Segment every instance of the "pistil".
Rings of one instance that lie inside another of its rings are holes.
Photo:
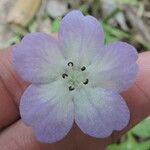
[[[70,86],[68,88],[70,92],[71,91],[75,90],[76,87],[78,87],[83,84],[85,85],[88,84],[89,81],[88,78],[87,79],[86,77],[84,81],[84,76],[86,74],[82,73],[82,72],[86,70],[86,67],[84,66],[80,67],[82,68],[74,67],[74,63],[72,62],[68,62],[67,65],[68,66],[65,73],[62,74],[62,78],[65,79],[66,79],[68,85]]]

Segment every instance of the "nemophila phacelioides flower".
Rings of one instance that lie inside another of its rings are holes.
[[[128,125],[130,118],[130,111],[125,101],[120,94],[122,92],[128,89],[134,83],[138,70],[138,66],[136,62],[138,57],[136,49],[128,43],[122,42],[115,42],[108,44],[104,44],[104,31],[99,21],[95,18],[91,16],[85,16],[79,11],[75,10],[68,13],[62,20],[59,30],[57,39],[54,38],[44,33],[33,33],[27,34],[17,46],[13,48],[13,59],[15,68],[18,73],[25,81],[29,81],[31,84],[25,91],[21,98],[20,105],[20,113],[23,121],[34,129],[37,140],[46,143],[52,143],[63,139],[71,129],[74,123],[86,134],[98,138],[104,138],[109,136],[115,130],[121,130]]]

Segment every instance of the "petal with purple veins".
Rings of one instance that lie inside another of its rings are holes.
[[[61,72],[63,68],[62,66],[64,62],[64,58],[59,49],[58,41],[54,39],[48,35],[43,33],[32,33],[25,36],[20,44],[13,48],[13,58],[16,69],[23,79],[34,83],[46,83],[51,81],[55,79]]]
[[[115,130],[121,130],[125,127],[126,127],[129,121],[130,116],[129,111],[127,105],[121,96],[111,91],[97,88],[86,88],[86,89],[79,90],[81,91],[74,97],[75,107],[75,121],[79,127],[84,133],[94,137],[101,138],[107,137]]]
[[[102,27],[99,21],[95,18],[91,16],[83,16],[83,14],[79,11],[72,11],[66,15],[62,20],[59,31],[59,36],[58,36],[62,46],[64,54],[65,57],[68,58],[72,59],[76,61],[82,61],[81,63],[85,65],[89,63],[93,58],[94,55],[98,53],[100,53],[100,51],[104,45],[104,32]]]
[[[98,57],[96,55],[95,60],[92,64],[88,69],[89,71],[89,79],[91,82],[92,86],[99,87],[107,89],[115,90],[116,91],[121,92],[128,89],[133,83],[135,80],[138,70],[138,66],[136,63],[136,61],[138,57],[136,49],[132,46],[124,42],[116,42],[106,45],[103,51],[103,55],[102,55]]]
[[[32,85],[26,90],[21,99],[20,108],[21,117],[24,122],[30,126],[32,126],[35,132],[37,139],[42,142],[47,143],[51,143],[60,140],[65,137],[71,128],[73,124],[74,120],[74,108],[71,96],[67,93],[69,89],[65,90],[65,89],[60,81],[56,81],[50,84],[40,85]]]

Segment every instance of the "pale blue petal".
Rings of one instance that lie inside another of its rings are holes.
[[[59,81],[54,82],[50,84],[40,85],[32,85],[26,90],[21,99],[20,109],[21,117],[24,122],[30,126],[32,126],[36,134],[36,137],[40,142],[49,143],[55,142],[60,140],[65,137],[71,128],[73,124],[74,120],[74,108],[72,100],[68,93],[68,88],[66,91],[63,84]]]
[[[136,63],[136,61],[138,57],[136,49],[132,46],[124,42],[115,42],[108,45],[106,45],[103,51],[103,54],[97,57],[96,55],[95,60],[96,61],[93,61],[92,65],[88,67],[90,84],[95,87],[99,87],[107,89],[115,90],[116,91],[121,92],[128,89],[133,83],[135,81],[137,73],[138,73],[138,66]]]
[[[127,105],[121,96],[116,93],[112,92],[111,91],[97,88],[87,88],[80,90],[80,92],[74,97],[75,107],[75,121],[79,127],[84,133],[94,137],[101,138],[107,137],[111,135],[112,131],[117,130],[121,130],[125,127],[126,127],[129,121],[130,116],[129,111]]]
[[[24,80],[36,83],[45,83],[49,82],[53,80],[62,73],[62,69],[63,69],[62,65],[64,65],[64,58],[61,53],[59,46],[58,41],[57,41],[48,35],[44,33],[30,33],[32,34],[28,34],[25,36],[20,44],[13,48],[13,58],[15,67],[17,71]]]
[[[59,35],[59,39],[63,48],[63,51],[66,58],[76,61],[81,61],[82,64],[85,65],[91,62],[92,59],[95,54],[100,53],[100,51],[104,45],[104,32],[102,27],[99,21],[95,18],[91,16],[83,16],[83,14],[79,11],[72,11],[66,15],[62,20],[62,22],[60,26]]]

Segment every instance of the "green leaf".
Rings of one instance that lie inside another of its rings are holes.
[[[62,18],[63,17],[58,17],[53,21],[52,26],[52,32],[58,32],[59,28]]]
[[[37,28],[37,23],[38,22],[34,21],[30,24],[29,24],[28,28],[29,32],[32,32],[30,33],[35,32],[36,32]]]
[[[150,50],[150,43],[149,42],[145,42],[141,44],[143,44],[143,45],[146,49]]]
[[[145,138],[150,137],[150,119],[147,119],[143,121],[132,129],[131,132],[132,132],[136,135],[140,137]]]
[[[132,133],[128,133],[127,138],[127,139],[124,143],[118,144],[114,144],[109,146],[107,150],[134,150],[134,148],[135,148],[137,144],[135,140],[131,134]],[[138,150],[137,148],[136,150]]]
[[[132,136],[132,132],[128,132],[127,134],[127,138],[125,142],[123,142],[120,144],[113,144],[108,147],[107,150],[148,150],[150,147],[150,140],[146,140],[148,141],[138,143],[135,139],[133,135]]]
[[[88,15],[88,5],[86,4],[82,4],[84,5],[81,5],[79,9],[80,9],[80,10],[84,15]]]
[[[118,41],[118,38],[114,36],[110,35],[112,34],[106,33],[105,36],[105,40],[106,44],[109,43],[116,41]]]
[[[140,144],[139,147],[140,150],[149,150],[150,148],[150,140],[148,141],[146,141]]]
[[[121,40],[125,38],[129,38],[130,37],[129,34],[121,30],[111,26],[107,23],[106,22],[102,22],[102,24],[106,33],[108,33],[113,36],[114,36],[119,40]]]

